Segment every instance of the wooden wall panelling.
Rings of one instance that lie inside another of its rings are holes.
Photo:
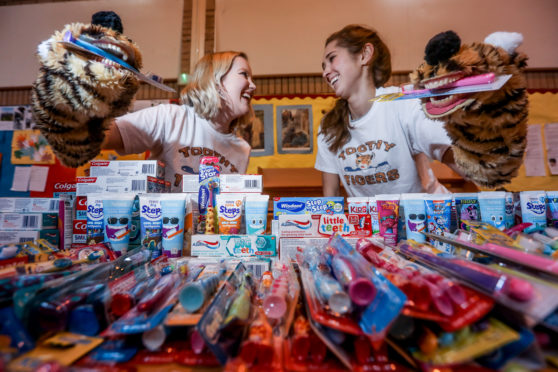
[[[313,95],[328,95],[334,93],[319,74],[304,74],[306,75],[266,76],[255,76],[254,81],[257,86],[256,96]],[[526,71],[527,88],[531,90],[558,91],[558,69],[534,69]],[[0,106],[10,106],[30,103],[30,86],[25,87],[14,87],[0,88]],[[169,99],[178,97],[178,93],[174,94],[165,92],[143,83],[136,97],[140,99]],[[394,72],[386,85],[399,85],[408,82],[408,71],[403,72]],[[189,66],[189,58],[183,54],[189,54],[189,41],[185,39],[182,46],[183,50],[182,62]],[[175,79],[165,80],[166,84],[172,86],[179,92],[181,88]],[[192,1],[185,0],[185,3]]]

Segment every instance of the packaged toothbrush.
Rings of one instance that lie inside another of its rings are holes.
[[[202,227],[198,229],[203,231],[207,234],[215,234],[217,230],[217,225],[216,221],[217,215],[215,210],[216,202],[216,195],[220,193],[220,182],[219,178],[220,174],[220,168],[218,164],[219,160],[217,157],[203,157],[200,162],[199,171],[199,183],[198,204],[200,219],[200,224]]]

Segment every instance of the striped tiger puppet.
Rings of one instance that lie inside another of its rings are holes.
[[[138,47],[126,37],[110,28],[95,24],[74,23],[65,26],[63,30],[57,32],[49,39],[40,44],[38,48],[38,56],[40,67],[38,76],[32,87],[32,103],[34,119],[37,127],[48,141],[56,155],[63,164],[70,167],[77,167],[84,164],[99,154],[107,130],[111,119],[125,113],[139,87],[139,81],[133,73],[110,60],[68,48],[59,43],[67,31],[71,31],[74,37],[92,44],[117,57],[139,70],[142,65],[142,58]]]
[[[514,51],[522,42],[522,34],[500,32],[494,33],[487,37],[484,42],[477,42],[467,45],[462,45],[459,37],[452,30],[437,35],[430,40],[425,49],[425,61],[410,76],[411,82],[416,86],[423,88],[441,88],[462,78],[488,73],[499,75],[511,75],[510,79],[498,90],[461,94],[457,95],[422,98],[422,109],[428,117],[441,120],[451,140],[456,163],[465,177],[483,187],[490,188],[498,187],[510,182],[511,178],[515,177],[522,163],[526,145],[528,102],[525,78],[523,74],[527,59],[527,55]]]

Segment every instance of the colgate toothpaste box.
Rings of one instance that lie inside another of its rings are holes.
[[[279,237],[296,237],[300,238],[305,237],[328,237],[336,233],[344,237],[360,238],[372,236],[371,218],[369,214],[343,214],[323,215],[280,215],[278,222]]]
[[[192,236],[191,241],[191,256],[222,257],[236,256],[237,257],[257,257],[262,258],[275,257],[277,253],[276,237],[272,235],[221,235],[197,234]]]
[[[72,243],[77,243],[86,244],[87,242],[87,221],[86,219],[84,220],[74,220],[72,232]]]
[[[74,182],[55,182],[53,186],[53,195],[55,198],[66,194],[71,194],[75,195],[76,189],[76,183]]]
[[[76,196],[85,196],[90,193],[102,193],[106,192],[131,193],[161,192],[161,185],[157,178],[150,176],[140,175],[136,176],[109,176],[87,177],[76,177]]]
[[[94,177],[101,176],[113,176],[117,175],[126,176],[136,176],[141,175],[150,176],[161,179],[164,179],[165,175],[165,165],[163,162],[156,160],[109,160],[111,161],[103,160],[95,160],[90,162],[90,176]]]

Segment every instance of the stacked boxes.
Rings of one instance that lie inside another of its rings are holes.
[[[6,244],[45,239],[56,247],[60,247],[60,240],[62,225],[60,220],[62,204],[60,198],[0,198],[0,244]]]
[[[165,171],[165,164],[156,160],[112,160],[108,161],[90,161],[90,177],[77,177],[76,188],[75,214],[73,228],[72,243],[84,244],[88,241],[87,236],[87,195],[95,193],[132,193],[136,194],[147,193],[161,193],[170,191],[170,182],[164,181]],[[139,211],[136,219],[132,218],[133,231],[139,231]],[[130,245],[136,245],[137,241],[133,241]]]

